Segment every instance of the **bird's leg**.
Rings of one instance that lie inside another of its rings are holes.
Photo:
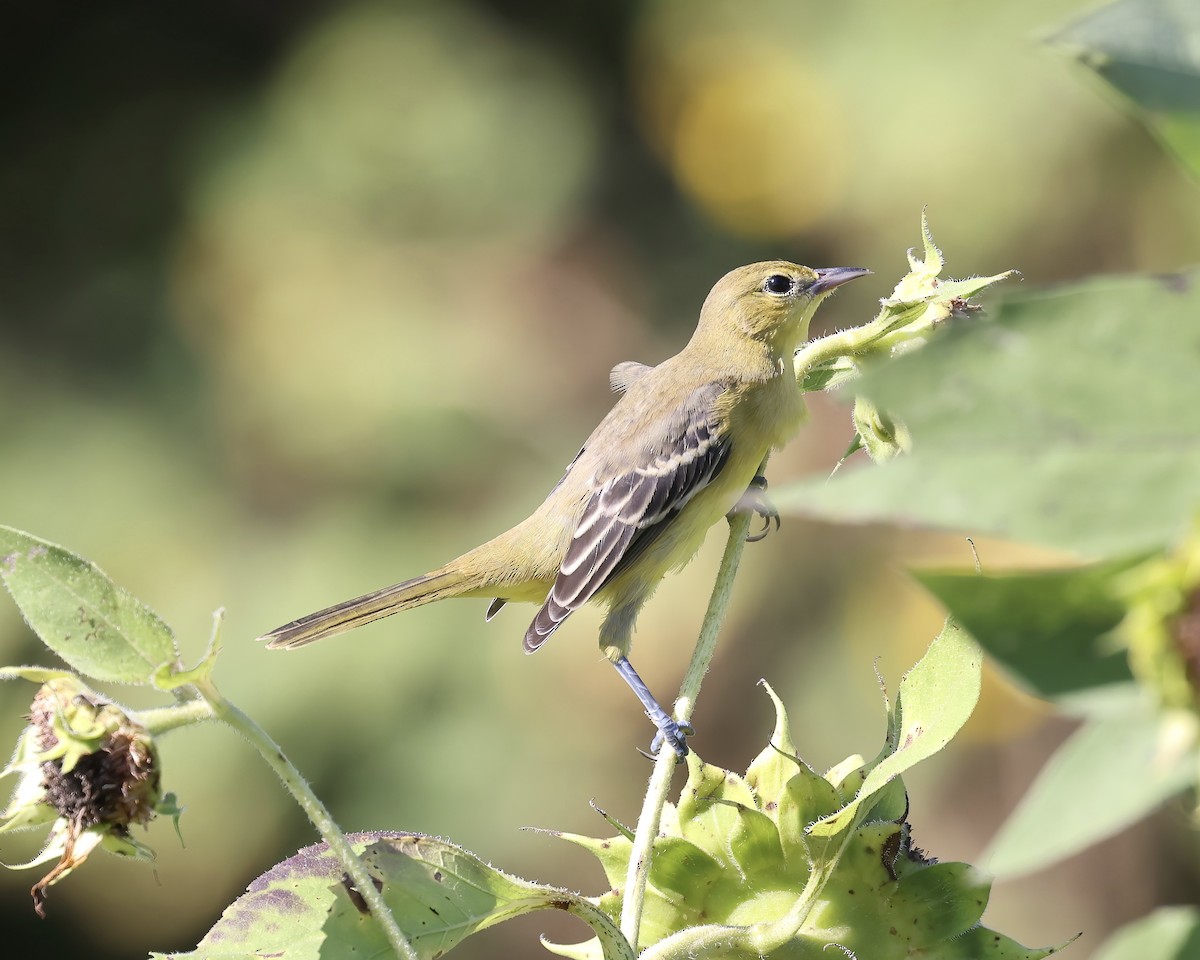
[[[766,478],[760,474],[752,479],[746,491],[730,513],[731,515],[748,510],[761,517],[764,523],[763,529],[759,533],[747,536],[747,542],[756,542],[765,538],[771,530],[772,522],[777,531],[781,525],[781,519],[778,511],[766,494],[767,484]]]
[[[664,741],[669,744],[679,758],[683,759],[689,753],[685,738],[693,732],[691,725],[674,720],[656,700],[626,657],[621,656],[612,661],[616,669],[644,706],[647,715],[659,729],[651,744],[651,753],[657,753]]]

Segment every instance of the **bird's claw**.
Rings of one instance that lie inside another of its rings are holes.
[[[679,760],[683,760],[687,756],[689,751],[686,742],[686,738],[694,733],[694,729],[690,723],[677,721],[669,717],[658,719],[653,718],[659,728],[651,743],[649,755],[654,756],[658,754],[664,743],[669,744]]]
[[[734,512],[749,511],[763,520],[763,528],[759,533],[746,535],[747,542],[757,542],[765,538],[771,531],[773,523],[776,531],[781,528],[781,519],[778,510],[766,495],[767,481],[763,475],[756,475],[751,481],[745,493],[740,500]]]

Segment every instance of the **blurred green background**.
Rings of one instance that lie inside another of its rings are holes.
[[[347,829],[397,828],[446,835],[510,872],[595,893],[603,877],[583,853],[520,828],[607,831],[587,801],[633,823],[650,766],[634,751],[653,731],[595,646],[596,614],[577,615],[539,657],[525,658],[518,642],[533,608],[509,608],[485,626],[481,601],[423,609],[292,655],[267,652],[250,639],[285,620],[434,566],[521,518],[541,499],[609,403],[607,369],[625,358],[656,363],[686,340],[706,290],[728,268],[763,257],[873,268],[876,276],[846,289],[817,319],[829,327],[862,323],[903,272],[924,205],[953,276],[1019,269],[1030,287],[1107,271],[1167,271],[1200,260],[1200,191],[1080,69],[1037,39],[1082,8],[1073,0],[1011,0],[1003,4],[665,0],[584,5],[536,1],[112,3],[9,10],[0,129],[0,519],[91,557],[162,615],[198,657],[215,607],[228,609],[219,685],[279,740]],[[804,755],[818,767],[879,747],[884,725],[873,665],[893,684],[938,629],[940,613],[903,571],[908,564],[971,561],[961,538],[790,521],[747,554],[727,635],[698,707],[696,747],[708,761],[741,769],[767,740],[772,710],[754,681],[767,676],[788,704]],[[100,856],[50,894],[48,920],[35,919],[25,892],[37,875],[3,873],[0,908],[6,943],[51,956],[127,957],[190,946],[252,878],[314,838],[306,822],[243,742],[206,726],[164,740],[165,785],[185,804],[183,849],[166,823],[149,831],[160,858],[153,868]],[[1055,943],[1084,929],[1079,956],[1154,903],[1195,899],[1200,881],[1177,814],[1170,813],[1040,875],[996,886],[987,922],[1028,944]],[[915,840],[936,857],[973,861],[1069,726],[992,675],[967,733],[909,779]],[[634,662],[664,700],[682,675],[721,544],[716,532],[698,561],[664,586],[641,620]],[[817,397],[811,427],[771,465],[774,484],[831,469],[852,434],[847,409]],[[456,957],[537,956],[536,933],[583,939],[567,919],[530,917],[468,941]],[[0,604],[0,663],[48,660],[8,602]],[[15,741],[32,687],[0,687],[0,740]],[[984,541],[984,564],[1053,562],[1056,557]],[[21,838],[4,843],[6,863],[33,852]]]

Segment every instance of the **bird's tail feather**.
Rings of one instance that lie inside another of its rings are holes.
[[[449,597],[460,596],[483,585],[458,569],[443,568],[432,572],[332,606],[283,625],[257,638],[273,649],[292,649],[341,633],[401,611]]]

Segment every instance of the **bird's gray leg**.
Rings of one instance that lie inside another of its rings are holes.
[[[679,758],[683,759],[689,753],[685,738],[693,732],[690,724],[676,722],[659,704],[626,657],[621,656],[612,661],[616,669],[644,706],[647,715],[659,729],[651,744],[651,753],[657,753],[664,741],[669,744]]]
[[[739,512],[751,511],[763,519],[764,527],[758,534],[750,535],[746,538],[748,542],[756,542],[766,537],[770,531],[772,523],[777,531],[782,524],[778,510],[766,495],[767,483],[765,476],[756,475],[751,481],[746,491],[730,513],[730,517]]]

